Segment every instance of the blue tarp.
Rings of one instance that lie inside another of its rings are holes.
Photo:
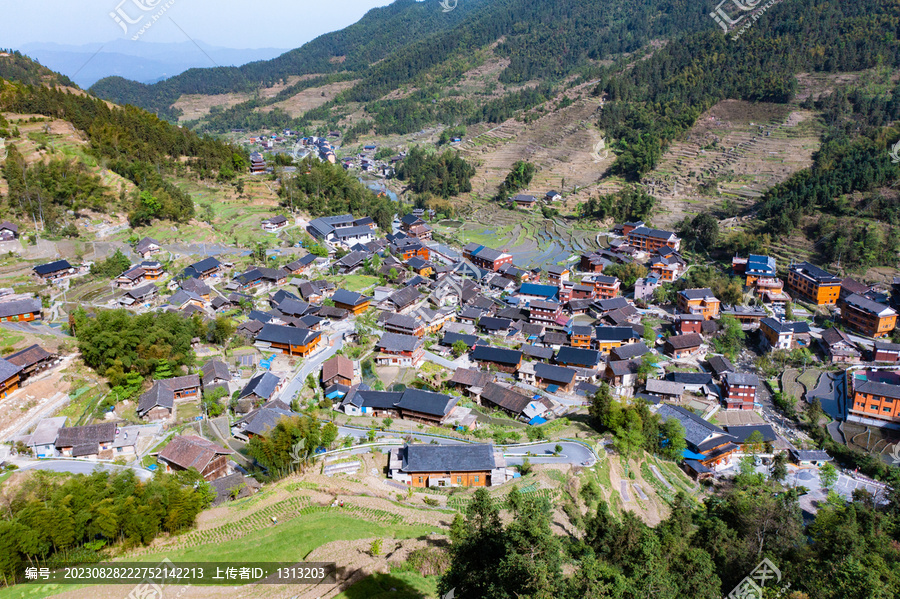
[[[546,389],[548,393],[555,393],[559,389],[558,385],[553,384],[555,385],[549,385]]]
[[[547,420],[539,416],[535,416],[535,417],[531,419],[528,423],[530,425],[534,426],[543,424],[547,422]]]
[[[685,448],[682,453],[682,457],[685,459],[702,460],[706,459],[706,456],[691,451]]]

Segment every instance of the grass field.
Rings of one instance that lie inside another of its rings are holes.
[[[365,275],[348,275],[336,277],[334,280],[336,287],[345,289],[352,292],[358,292],[371,287],[377,284],[379,280],[377,277]]]
[[[252,555],[256,561],[294,561],[301,560],[317,547],[333,541],[375,537],[405,539],[427,535],[434,530],[433,526],[392,525],[388,523],[364,520],[337,513],[321,512],[301,516],[258,531],[253,534],[222,543],[215,543],[182,549],[167,550],[164,554],[147,554],[140,557],[140,561],[158,561],[165,557],[177,562],[204,561],[228,561],[239,562],[246,559],[246,555]]]

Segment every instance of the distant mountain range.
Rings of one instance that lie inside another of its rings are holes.
[[[212,46],[202,42],[154,43],[122,39],[103,44],[65,45],[50,43],[30,43],[17,48],[51,69],[68,76],[82,88],[88,88],[102,78],[116,76],[143,83],[153,83],[178,75],[191,68],[204,68],[220,66],[239,66],[250,62],[273,59],[287,50],[274,48],[246,49],[235,49]]]

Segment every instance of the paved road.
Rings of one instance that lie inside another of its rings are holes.
[[[319,372],[323,363],[334,355],[343,347],[344,339],[344,333],[352,330],[354,324],[346,322],[341,322],[336,325],[335,330],[328,338],[329,346],[304,361],[299,370],[283,388],[278,398],[289,404],[296,393],[300,392],[305,385],[308,375]]]
[[[134,471],[141,480],[149,480],[153,475],[153,473],[142,468],[86,461],[64,460],[45,460],[38,462],[30,462],[20,466],[20,470],[26,470],[37,469],[56,472],[68,472],[74,474],[90,474],[97,468],[110,471],[120,471],[124,469],[130,469]]]
[[[519,465],[527,457],[532,464],[545,464],[556,463],[580,465],[586,463],[591,466],[597,460],[592,451],[579,443],[566,441],[532,444],[523,444],[503,446],[504,455],[508,465]],[[435,440],[442,445],[459,445],[469,443],[465,440],[421,434],[413,431],[402,434],[376,431],[376,439],[385,441],[393,439],[399,440],[411,434],[413,441],[424,442]],[[338,426],[339,436],[345,436],[350,435],[357,439],[366,437],[368,430],[352,427]],[[557,444],[563,447],[562,452],[557,456],[552,455]],[[528,451],[532,455],[526,455]]]

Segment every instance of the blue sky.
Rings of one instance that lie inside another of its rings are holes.
[[[391,0],[336,0],[323,2],[316,0],[130,0],[5,0],[0,20],[0,47],[16,47],[25,43],[48,42],[63,44],[101,44],[117,39],[131,39],[109,14],[117,11],[134,20],[154,15],[169,3],[163,16],[140,39],[149,42],[181,42],[191,38],[216,46],[235,48],[259,48],[268,47],[293,49],[322,34],[343,28],[359,20],[369,9],[389,4]]]

